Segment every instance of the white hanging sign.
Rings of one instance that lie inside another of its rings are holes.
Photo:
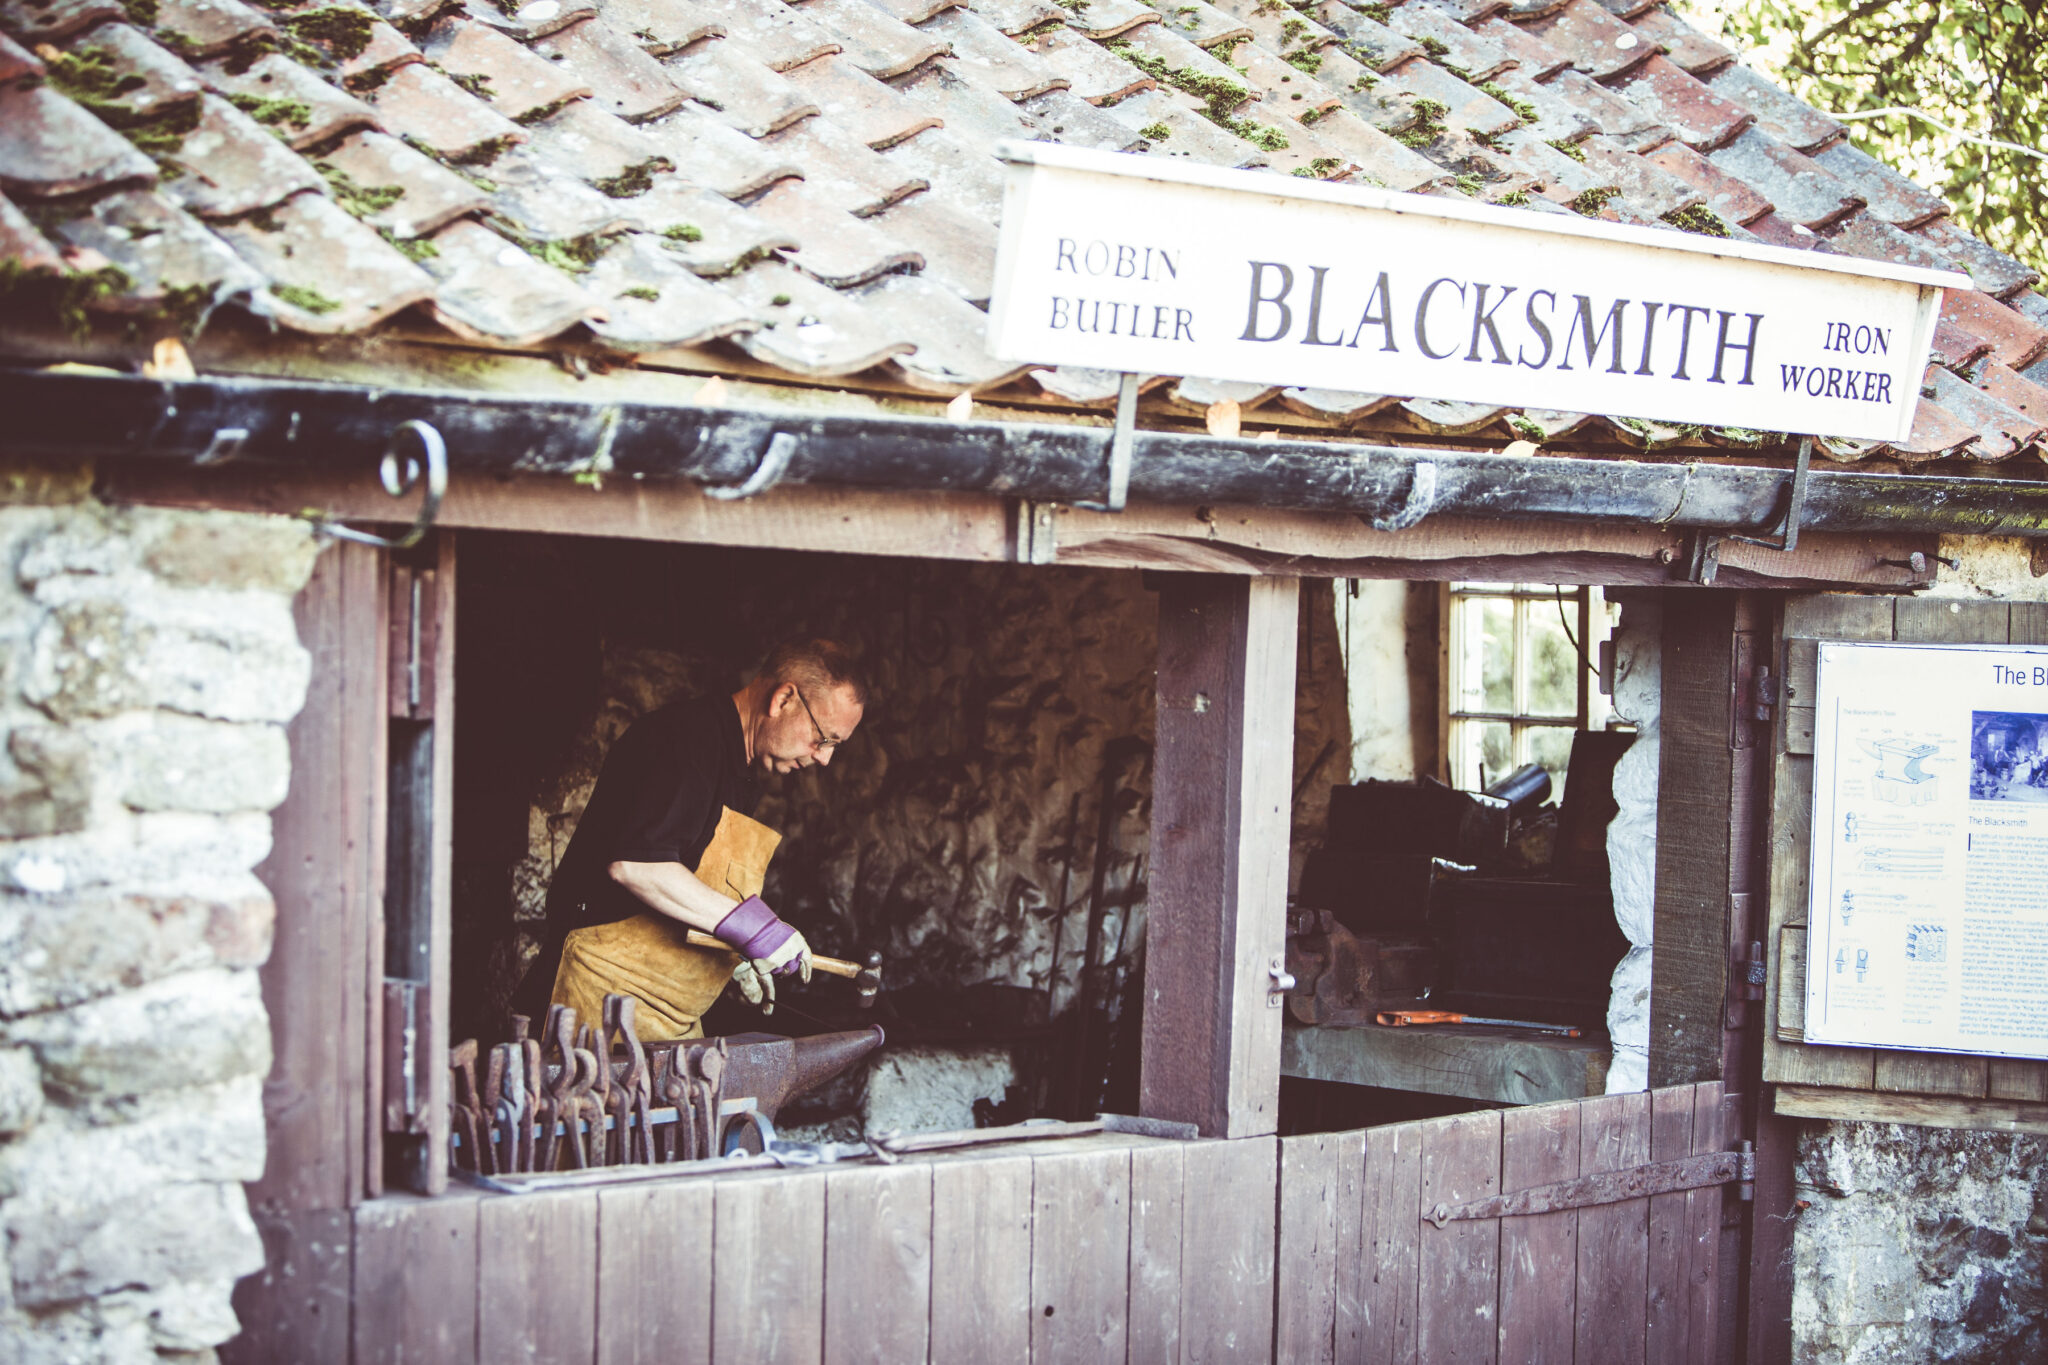
[[[1823,643],[1819,646],[1804,1038],[1809,1042],[2035,1057],[2048,1056],[2048,647]]]
[[[1902,440],[1910,431],[1943,289],[1971,287],[1965,275],[1557,215],[1041,143],[1005,143],[1008,176],[989,332],[992,353],[1009,360],[1618,415],[1761,431]]]

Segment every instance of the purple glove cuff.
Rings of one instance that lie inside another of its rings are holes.
[[[714,929],[713,935],[749,959],[761,959],[770,956],[797,932],[779,917],[759,896],[751,896],[738,904]],[[793,962],[779,969],[777,974],[786,974],[796,968]]]

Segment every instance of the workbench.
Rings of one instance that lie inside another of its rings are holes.
[[[1284,1076],[1522,1105],[1604,1093],[1612,1047],[1604,1034],[1574,1039],[1485,1026],[1437,1025],[1398,1028],[1371,1025],[1288,1027],[1283,1030],[1281,1070]]]

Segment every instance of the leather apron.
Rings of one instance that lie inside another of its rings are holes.
[[[704,1036],[700,1019],[719,995],[741,959],[737,951],[689,946],[686,924],[649,909],[624,921],[576,929],[567,935],[552,992],[552,1002],[575,1008],[579,1021],[600,1021],[604,995],[614,993],[636,997],[635,1030],[643,1043]],[[694,874],[708,886],[740,899],[760,893],[768,865],[782,837],[777,831],[726,807]]]

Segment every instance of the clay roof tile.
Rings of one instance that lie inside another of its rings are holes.
[[[1735,62],[1714,72],[1705,79],[1715,92],[1757,114],[1757,127],[1778,141],[1809,155],[1842,137],[1844,125],[1808,105],[1744,65]]]
[[[577,73],[485,25],[461,18],[448,18],[438,23],[421,36],[421,49],[446,75],[488,102],[493,111],[515,122],[522,122],[592,93],[592,85]]]
[[[1611,83],[1613,90],[1671,128],[1687,145],[1704,152],[1726,145],[1755,121],[1751,111],[1722,97],[1660,54]]]
[[[786,265],[768,263],[751,268],[735,278],[728,288],[750,307],[771,320],[770,325],[734,339],[753,358],[792,373],[810,377],[831,377],[853,374],[915,349],[915,344],[899,330],[861,307],[859,302]]]
[[[379,128],[378,116],[370,106],[282,55],[268,54],[235,75],[234,69],[239,63],[217,60],[204,71],[210,87],[296,149],[322,145],[356,128]]]
[[[667,58],[664,64],[675,86],[684,91],[716,120],[751,138],[759,138],[818,112],[818,108],[798,88],[764,63],[757,61],[728,39],[708,42]]]
[[[216,226],[216,232],[270,282],[266,291],[256,297],[259,311],[298,331],[319,334],[358,332],[434,294],[434,280],[376,233],[318,193],[299,194],[267,213]]]
[[[526,132],[432,66],[416,62],[397,67],[369,96],[386,130],[414,144],[450,165],[486,167],[500,149],[526,141]]]
[[[632,37],[596,20],[589,20],[567,27],[532,43],[532,50],[590,88],[594,101],[613,114],[635,124],[661,116],[679,107],[694,91],[687,92],[654,56],[649,55]]]
[[[0,189],[20,199],[39,199],[110,188],[125,182],[147,183],[155,179],[158,166],[117,133],[48,86],[18,83],[0,89]]]
[[[1672,62],[1689,73],[1702,78],[1735,60],[1738,55],[1735,50],[1693,28],[1665,5],[1653,3],[1630,17],[1631,26],[1647,41],[1662,47]]]
[[[1573,0],[1551,12],[1520,22],[1524,28],[1570,58],[1576,70],[1600,82],[1609,82],[1635,69],[1659,51],[1659,45],[1591,0]]]
[[[786,78],[819,109],[821,114],[877,150],[891,147],[925,130],[941,126],[941,118],[911,102],[892,87],[874,79],[839,55],[828,55],[785,71]]]
[[[793,7],[807,18],[827,29],[843,44],[847,59],[877,79],[887,79],[910,71],[948,50],[945,42],[897,20],[866,0],[802,0]]]
[[[603,306],[564,272],[541,262],[516,245],[474,221],[465,218],[448,225],[431,238],[436,252],[421,262],[422,268],[438,282],[430,307],[436,319],[456,334],[475,340],[527,346],[552,337],[585,320],[604,313]]]
[[[611,345],[627,351],[647,351],[676,346],[693,346],[757,329],[768,322],[762,312],[723,288],[701,279],[677,259],[662,240],[642,233],[628,233],[618,240],[598,259],[582,283],[587,293],[605,302],[606,318],[588,322],[592,332]]]
[[[329,182],[329,190],[337,202],[375,228],[407,241],[428,234],[457,218],[483,209],[489,202],[482,189],[394,137],[366,130],[347,137],[323,152],[314,166]]]
[[[126,12],[119,0],[0,0],[0,29],[26,45],[61,41],[106,21],[125,18]]]

